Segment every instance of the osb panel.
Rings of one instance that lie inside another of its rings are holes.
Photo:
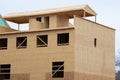
[[[88,21],[84,19],[80,18],[76,16],[75,17],[75,45],[74,43],[75,47],[75,71],[78,72],[90,73],[97,74],[107,75],[111,76],[115,76],[115,64],[114,66],[115,62],[114,62],[115,60],[115,42],[114,44],[115,40],[115,32],[114,30],[98,24],[96,23],[94,23],[90,21]],[[94,46],[94,38],[98,39],[97,40],[97,43],[95,48]]]
[[[27,74],[24,73],[20,74],[11,74],[11,80],[30,80],[30,74]]]
[[[64,74],[64,78],[52,78],[52,74],[50,73],[46,73],[46,79],[44,80],[74,80],[74,72],[65,72]]]
[[[90,74],[82,73],[77,73],[76,71],[74,80],[115,80],[115,78],[113,77],[101,75]]]
[[[67,30],[63,30],[45,31],[40,31],[32,33],[29,33],[9,35],[0,36],[0,38],[7,38],[9,39],[8,44],[8,49],[6,50],[0,50],[0,64],[3,64],[7,63],[11,64],[12,68],[11,72],[14,73],[22,73],[26,72],[31,74],[34,73],[38,73],[42,75],[46,74],[44,73],[47,72],[51,72],[52,62],[57,61],[64,61],[65,63],[66,69],[64,70],[69,71],[73,71],[74,67],[74,51],[73,47],[74,39],[74,29],[69,29]],[[69,39],[69,45],[63,46],[57,46],[57,34],[59,34],[60,33],[69,33],[70,38]],[[39,35],[48,35],[48,47],[36,47],[36,36]],[[24,37],[22,36],[27,36],[27,48],[23,49],[16,49],[16,37]],[[39,72],[38,69],[41,69]],[[69,58],[66,57],[70,56],[69,57]],[[45,76],[41,77],[43,78]],[[28,66],[29,64],[29,68]]]
[[[64,74],[64,78],[52,78],[52,74],[50,73],[46,73],[46,79],[44,80],[115,80],[115,78],[113,77],[101,75],[90,74],[82,73],[74,72],[76,73],[72,72],[65,72]]]

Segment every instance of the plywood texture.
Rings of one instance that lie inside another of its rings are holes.
[[[52,78],[52,77],[51,73],[46,73],[46,80],[74,80],[74,72],[65,72],[64,74],[64,78]]]
[[[81,15],[79,16],[83,17],[83,13],[85,10],[86,14],[86,17],[91,16],[95,16],[96,14],[97,13],[93,11],[87,4],[83,4],[83,5],[74,6],[59,8],[44,10],[35,11],[27,12],[21,12],[17,13],[9,14],[3,17],[6,19],[6,20],[17,23],[21,24],[24,23],[29,22],[29,18],[32,17],[37,16],[41,16],[45,15],[43,16],[54,14],[62,14],[60,13],[68,14]]]
[[[75,75],[75,79],[73,80],[115,80],[114,77],[112,77],[101,75],[94,74],[88,73],[80,73],[76,72],[74,73]]]
[[[34,14],[31,15],[29,19],[30,27],[30,31],[26,31],[22,32],[20,31],[16,32],[12,32],[0,34],[0,38],[8,38],[8,42],[7,49],[5,50],[0,50],[0,64],[11,64],[11,80],[63,80],[115,80],[115,30],[106,26],[97,23],[78,17],[79,16],[80,16],[78,12],[71,11],[73,12],[69,14],[68,10],[67,13],[63,13],[46,15],[47,14],[38,16],[40,15],[33,16]],[[52,78],[52,62],[57,62],[59,61],[63,61],[64,63],[64,71],[65,73],[64,78]],[[69,33],[69,45],[63,45],[59,46],[57,43],[57,34],[61,34],[59,33]],[[39,35],[48,35],[48,43],[47,47],[37,47],[37,36]],[[19,49],[16,48],[16,38],[18,37],[27,37],[27,48]],[[23,16],[23,14],[17,15],[16,13],[15,15],[11,16],[13,15],[8,16],[8,20],[12,21],[15,20],[11,17],[16,16],[20,19],[20,20],[24,19],[18,17]],[[74,24],[73,26],[69,24],[69,18],[71,18],[71,14],[73,18],[73,14],[74,16]],[[44,18],[48,16],[49,16],[49,28],[45,27],[46,23],[48,23],[46,19]],[[88,10],[87,11],[92,14],[91,10],[88,5],[86,9],[85,7],[84,10]],[[41,17],[41,22],[36,21],[36,17]],[[94,45],[94,41],[95,37],[97,39],[96,48]],[[16,20],[15,22],[20,22]],[[41,13],[42,14],[45,12]],[[26,15],[28,14],[27,12]]]
[[[107,76],[111,78],[111,80],[114,80],[115,72],[115,54],[115,31],[109,28],[98,24],[75,16],[75,27],[76,25],[75,32],[75,58],[74,56],[75,62],[75,72],[77,72],[93,74],[100,76],[100,78],[103,78],[99,80],[107,80],[105,79],[104,78],[104,76]],[[95,48],[94,46],[94,38],[98,39],[97,40],[97,44]],[[92,79],[88,79],[86,80],[90,80]],[[93,79],[96,80],[98,79]],[[85,76],[84,78],[86,78]]]
[[[30,23],[29,26],[29,30],[35,30],[44,29],[44,23],[42,19],[42,16],[41,18],[41,22],[37,21],[36,18],[38,17],[30,17],[29,22]]]
[[[56,30],[52,30],[40,31],[28,33],[21,33],[11,34],[1,35],[0,38],[8,38],[8,46],[7,50],[0,50],[0,64],[11,64],[11,74],[22,73],[29,73],[30,75],[30,80],[45,80],[46,71],[47,72],[51,72],[52,70],[52,62],[59,61],[64,61],[65,71],[72,72],[74,71],[74,52],[73,45],[74,41],[73,36],[74,38],[73,32],[74,34],[74,29],[67,29],[63,30],[60,29]],[[69,39],[69,45],[63,46],[57,46],[57,34],[59,34],[60,33],[69,33],[69,36],[72,36]],[[37,47],[36,43],[36,39],[37,35],[48,35],[48,47]],[[27,48],[23,49],[17,49],[16,46],[16,37],[21,37],[23,36],[27,36]]]
[[[10,79],[11,80],[30,80],[30,74],[26,73],[18,73],[16,74],[11,74]]]
[[[49,15],[49,21],[48,28],[52,28],[51,29],[53,28],[64,27],[69,27],[69,20],[68,16],[64,15],[58,15],[52,14],[54,15]],[[29,23],[30,27],[29,30],[37,30],[44,29],[47,27],[45,26],[46,24],[45,16],[38,16],[41,17],[41,22],[36,20],[37,17],[30,17],[30,21],[29,19],[30,25]]]

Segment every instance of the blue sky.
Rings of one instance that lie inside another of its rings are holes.
[[[120,21],[119,23],[120,19],[120,0],[0,0],[0,14],[4,16],[4,15],[9,13],[20,12],[31,11],[36,10],[47,9],[51,8],[62,7],[74,5],[88,4],[98,15],[97,16],[97,22],[111,27],[116,29],[116,54],[118,51],[119,48],[120,50]]]

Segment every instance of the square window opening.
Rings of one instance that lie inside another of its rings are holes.
[[[0,50],[8,49],[7,48],[7,42],[8,42],[7,38],[4,38],[0,39]]]
[[[23,48],[27,48],[27,37],[17,37],[16,40],[17,40],[16,43],[16,48],[19,49]]]
[[[47,47],[48,45],[48,35],[38,35],[37,38],[37,47]]]
[[[58,34],[57,37],[57,42],[58,46],[67,45],[69,45],[69,33],[61,33],[63,34]]]

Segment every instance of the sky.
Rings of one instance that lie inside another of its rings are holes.
[[[40,10],[54,8],[64,7],[76,5],[87,4],[97,13],[97,22],[110,27],[116,29],[115,41],[115,45],[116,55],[118,55],[118,53],[120,50],[120,21],[119,23],[120,19],[120,0],[0,0],[0,14],[3,16],[10,13],[19,12],[24,12],[29,11]]]

